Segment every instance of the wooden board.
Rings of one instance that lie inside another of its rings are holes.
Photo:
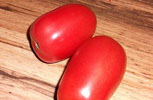
[[[119,87],[110,100],[153,100],[153,1],[151,0],[92,0],[0,0],[0,100],[56,100],[56,96],[55,93],[58,82],[62,74],[68,60],[68,59],[58,63],[52,64],[46,64],[38,60],[32,51],[30,47],[27,35],[28,29],[31,24],[36,18],[45,13],[65,4],[72,3],[78,3],[86,5],[94,11],[97,17],[98,22],[96,31],[94,36],[102,35],[106,35],[111,37],[118,41],[124,48],[126,52],[127,56],[127,67],[126,72],[124,78]]]

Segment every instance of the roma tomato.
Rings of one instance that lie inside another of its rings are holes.
[[[67,4],[56,9],[41,16],[31,25],[30,32],[31,41],[32,47],[37,56],[43,61],[49,63],[57,62],[65,59],[71,56],[79,45],[92,36],[96,28],[96,17],[92,11],[87,7],[83,5],[77,4]]]
[[[60,82],[59,87],[57,94],[57,96],[58,100],[108,100],[112,95],[120,83],[123,77],[125,71],[126,61],[126,56],[124,51],[120,44],[111,38],[106,36],[96,36],[98,37],[91,38],[89,39],[79,47],[72,57],[66,69]]]

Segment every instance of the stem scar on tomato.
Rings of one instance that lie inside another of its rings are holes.
[[[39,44],[35,41],[34,40],[34,44],[36,48],[37,51],[39,48]]]

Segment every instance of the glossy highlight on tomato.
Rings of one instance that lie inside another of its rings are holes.
[[[71,56],[78,47],[81,44],[86,40],[89,38],[91,38],[95,31],[96,27],[96,23],[97,23],[95,14],[87,7],[83,5],[79,4],[69,4],[62,6],[51,11],[39,17],[31,26],[30,31],[30,35],[32,47],[37,56],[43,61],[48,63],[52,63],[60,61],[65,59]]]
[[[119,85],[123,77],[126,67],[126,55],[123,48],[121,46],[118,42],[107,36],[96,36],[98,37],[91,38],[89,39],[78,48],[72,57],[66,69],[60,82],[59,87],[57,94],[57,96],[58,100],[109,100],[109,99],[113,94]]]

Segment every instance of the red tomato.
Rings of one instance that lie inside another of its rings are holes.
[[[67,4],[43,15],[36,20],[32,25],[30,30],[30,34],[32,47],[37,56],[43,61],[49,63],[57,62],[65,59],[72,55],[79,45],[92,36],[96,28],[96,17],[92,11],[88,8],[85,6],[78,4]]]
[[[126,60],[126,56],[124,51],[122,47],[116,41],[109,37],[105,36],[99,36],[97,37],[91,38],[81,45],[77,50],[72,57],[60,82],[58,91],[57,96],[58,100],[107,100],[110,98],[122,79],[123,75],[125,71]]]

